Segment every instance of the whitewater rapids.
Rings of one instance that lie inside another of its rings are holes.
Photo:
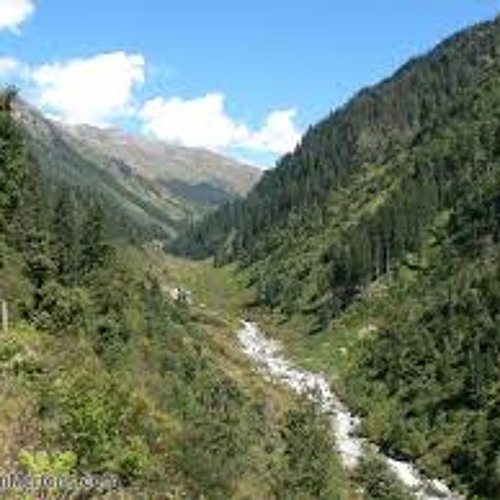
[[[329,415],[331,422],[337,448],[342,464],[346,469],[351,470],[355,468],[364,453],[368,450],[372,450],[384,459],[388,466],[396,475],[402,483],[412,490],[416,498],[420,500],[462,500],[463,497],[452,492],[442,480],[426,478],[411,462],[397,460],[383,455],[376,446],[359,437],[356,432],[359,425],[359,419],[349,411],[332,390],[326,376],[322,374],[309,372],[298,368],[291,362],[284,357],[280,344],[266,337],[255,323],[243,321],[241,329],[236,333],[243,352],[258,365],[262,373],[274,381],[287,385],[296,393],[305,395],[320,406],[323,412]]]

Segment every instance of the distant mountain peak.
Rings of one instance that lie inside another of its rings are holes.
[[[26,131],[32,156],[48,177],[56,181],[97,191],[121,208],[140,225],[156,226],[171,235],[185,223],[201,216],[216,207],[232,199],[246,194],[257,183],[262,171],[219,154],[204,150],[171,145],[117,128],[100,128],[89,125],[70,125],[48,119],[36,108],[20,100],[16,105],[15,116]]]
[[[258,180],[262,171],[257,167],[248,165],[218,153],[201,148],[192,148],[164,142],[156,139],[124,130],[118,127],[100,128],[88,125],[58,125],[81,146],[93,148],[106,155],[122,161],[130,166],[141,175],[152,178],[181,180],[188,183],[195,184],[202,182],[212,182],[238,195],[246,194]]]

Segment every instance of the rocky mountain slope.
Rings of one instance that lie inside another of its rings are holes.
[[[85,125],[81,126],[60,126],[63,130],[71,135],[79,147],[97,150],[107,157],[116,159],[131,167],[134,171],[151,180],[163,181],[166,187],[173,190],[172,194],[175,195],[175,181],[186,184],[186,188],[206,185],[219,189],[228,197],[247,194],[259,178],[260,172],[257,168],[246,165],[224,156],[207,150],[196,148],[189,148],[152,140],[140,135],[127,133],[117,128],[102,129]]]
[[[197,218],[215,207],[247,192],[259,177],[260,170],[207,151],[171,146],[113,129],[104,130],[87,126],[72,127],[48,120],[32,107],[24,103],[18,103],[16,111],[17,118],[26,130],[31,153],[43,170],[56,181],[98,191],[109,201],[136,224],[159,236],[172,236],[182,224]]]

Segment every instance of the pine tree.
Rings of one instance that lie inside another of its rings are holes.
[[[50,248],[50,238],[47,217],[48,211],[46,199],[42,187],[42,178],[40,170],[30,165],[21,193],[20,202],[13,215],[13,219],[9,227],[9,241],[23,255],[26,275],[34,286],[38,291],[54,275],[54,268]]]
[[[331,435],[327,420],[322,417],[311,403],[304,401],[299,409],[293,410],[287,414],[283,436],[285,446],[284,450],[285,460],[282,475],[282,483],[278,485],[276,493],[278,498],[305,498],[326,499],[338,498],[334,482],[334,472],[337,467]]]
[[[78,228],[76,210],[76,204],[73,193],[67,188],[63,188],[55,207],[52,223],[53,249],[53,253],[57,268],[57,274],[60,281],[65,284],[69,284],[73,283],[76,277],[78,261]]]
[[[103,207],[100,203],[96,203],[89,208],[87,217],[83,223],[81,240],[80,241],[80,272],[84,275],[98,268],[103,266],[106,261],[111,255],[112,251],[112,247],[107,239],[105,224],[105,215]]]
[[[12,106],[16,96],[16,92],[11,87],[0,93],[0,232],[5,231],[8,223],[19,200],[22,187],[26,174],[26,166],[27,164],[25,150],[21,133],[11,116]]]

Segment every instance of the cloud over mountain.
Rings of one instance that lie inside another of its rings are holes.
[[[145,76],[145,61],[143,56],[139,54],[129,54],[120,51],[100,54],[86,59],[75,59],[43,65],[36,68],[32,71],[32,79],[38,90],[39,96],[39,103],[47,110],[63,121],[70,123],[83,123],[95,125],[104,125],[115,119],[131,113],[133,109],[132,103],[135,86],[144,82]]]
[[[217,149],[233,147],[281,154],[291,150],[297,143],[300,135],[293,120],[296,114],[296,110],[275,110],[268,115],[262,128],[254,130],[250,129],[248,125],[230,116],[225,108],[225,96],[221,93],[210,93],[201,97],[190,99],[182,99],[178,97],[168,98],[157,97],[146,102],[139,114],[144,123],[144,130],[163,140],[189,146],[203,147]]]

